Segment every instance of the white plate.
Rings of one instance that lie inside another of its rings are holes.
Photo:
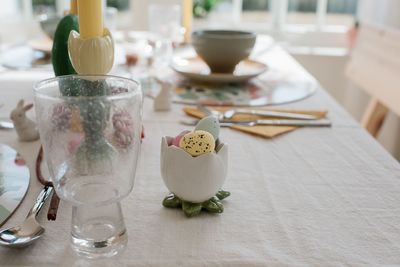
[[[0,144],[0,226],[9,218],[21,203],[27,191],[29,185],[30,175],[29,169],[24,160],[15,150],[8,146]]]
[[[254,60],[248,59],[244,60],[237,65],[235,71],[232,73],[211,73],[210,69],[203,60],[198,57],[193,57],[189,58],[175,58],[171,65],[172,69],[178,73],[192,80],[200,82],[215,83],[237,83],[244,82],[261,74],[265,72],[269,68],[265,64]]]
[[[19,45],[10,48],[3,52],[0,59],[1,64],[6,68],[10,69],[19,70],[29,70],[33,68],[50,68],[51,59],[49,55],[41,51],[35,50],[28,45]]]

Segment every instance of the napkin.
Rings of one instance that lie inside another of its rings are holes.
[[[259,136],[267,138],[271,138],[281,134],[289,132],[294,130],[299,127],[293,126],[266,126],[262,125],[252,126],[242,126],[236,125],[230,127],[230,128],[250,134]],[[327,111],[320,111],[298,110],[269,109],[261,109],[259,110],[267,110],[285,112],[300,114],[304,114],[313,115],[320,119],[326,116]],[[278,119],[276,118],[266,117],[262,116],[252,115],[236,114],[232,119],[232,121],[241,121],[263,119]],[[206,116],[206,114],[195,107],[186,107],[182,109],[186,114],[198,118],[202,118]],[[213,108],[213,110],[222,111],[232,109],[229,107],[220,107],[216,108]]]

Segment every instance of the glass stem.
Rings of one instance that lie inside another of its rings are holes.
[[[72,211],[72,248],[79,254],[90,258],[107,257],[115,255],[125,247],[127,242],[127,235],[120,203],[114,203],[100,206],[88,205],[73,206]]]

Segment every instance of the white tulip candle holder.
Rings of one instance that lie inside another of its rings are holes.
[[[78,74],[89,75],[96,75],[107,74],[112,68],[114,61],[114,42],[111,34],[107,28],[104,28],[104,36],[85,39],[81,38],[80,34],[74,30],[69,33],[68,46],[71,62],[75,70]]]
[[[228,161],[228,146],[222,143],[218,145],[215,151],[194,157],[181,148],[171,144],[173,139],[172,137],[163,137],[161,147],[161,172],[163,180],[165,184],[171,193],[163,201],[163,206],[169,208],[182,208],[186,216],[191,217],[197,215],[203,210],[213,213],[222,213],[224,209],[223,204],[220,202],[231,194],[227,191],[221,190],[226,178]]]

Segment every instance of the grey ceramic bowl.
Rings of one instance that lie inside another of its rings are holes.
[[[232,73],[238,63],[249,56],[254,46],[256,39],[256,34],[251,32],[227,30],[200,30],[192,33],[192,45],[197,53],[207,64],[213,73]]]

